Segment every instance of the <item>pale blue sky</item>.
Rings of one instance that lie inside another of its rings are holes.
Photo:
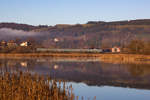
[[[62,24],[70,24],[85,23],[89,21],[114,21],[121,20],[142,19],[149,19],[150,17],[150,0],[0,0],[0,22],[13,22],[30,24],[34,25],[45,24],[49,25]]]

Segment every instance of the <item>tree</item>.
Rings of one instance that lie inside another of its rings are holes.
[[[143,53],[144,51],[145,44],[144,41],[140,40],[133,40],[129,43],[128,48],[130,53],[137,53],[135,54],[139,53]]]

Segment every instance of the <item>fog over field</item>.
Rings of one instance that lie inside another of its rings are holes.
[[[0,40],[8,40],[18,38],[24,38],[31,37],[40,36],[41,35],[40,32],[36,32],[30,31],[26,32],[28,31],[18,30],[7,28],[3,28],[1,29],[0,30]]]

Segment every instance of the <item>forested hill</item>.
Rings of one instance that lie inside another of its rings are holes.
[[[95,48],[111,46],[116,46],[114,45],[121,46],[125,45],[130,41],[136,39],[141,39],[147,41],[149,41],[150,39],[150,19],[142,19],[140,20],[121,21],[109,22],[105,22],[101,21],[95,22],[97,21],[91,21],[85,24],[67,25],[59,24],[61,25],[49,26],[45,25],[35,26],[23,24],[9,23],[0,23],[0,28],[5,28],[10,28],[11,29],[27,31],[27,34],[30,34],[31,31],[41,35],[39,36],[31,35],[32,39],[34,36],[36,40],[40,41],[41,45],[48,47],[67,48]],[[60,41],[56,43],[54,40],[56,38]],[[1,29],[0,30],[0,35],[3,34],[1,30]],[[0,39],[4,39],[2,38],[0,38]]]
[[[11,23],[0,23],[0,28],[7,28],[19,30],[30,31],[37,29],[43,28],[47,28],[49,26],[43,25],[36,26],[25,24]]]
[[[150,25],[150,19],[141,19],[139,20],[129,20],[121,21],[107,22],[100,21],[98,22],[94,21],[90,21],[86,24],[97,24],[110,25]]]
[[[97,21],[90,21],[86,24],[93,24],[98,25],[96,24],[103,25],[150,25],[150,19],[142,19],[140,20],[132,20],[118,21],[111,22]],[[9,28],[19,30],[29,31],[37,29],[46,28],[48,28],[48,25],[42,25],[36,26],[25,24],[11,23],[6,23],[2,22],[4,23],[0,23],[0,28]],[[55,26],[71,26],[69,25],[65,25],[62,24],[58,25]]]

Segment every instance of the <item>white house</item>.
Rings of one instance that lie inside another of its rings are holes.
[[[118,47],[113,47],[112,50],[113,53],[117,53],[121,52],[120,48]]]
[[[29,46],[29,43],[27,42],[23,42],[19,45],[21,46],[25,46],[23,47],[28,46]]]
[[[58,38],[54,38],[54,42],[59,42],[59,39]]]

